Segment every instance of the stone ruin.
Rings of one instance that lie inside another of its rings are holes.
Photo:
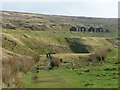
[[[79,32],[104,32],[108,33],[109,31],[110,30],[105,30],[101,27],[97,28],[93,27],[92,26],[88,28],[85,27],[73,26],[70,28],[70,31]]]

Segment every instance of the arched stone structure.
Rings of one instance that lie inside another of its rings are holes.
[[[101,27],[100,28],[96,28],[96,32],[102,32],[103,30]]]
[[[70,31],[77,31],[77,28],[73,26],[70,28]]]
[[[106,33],[110,32],[108,31],[110,30],[105,30]]]
[[[70,28],[70,31],[81,32],[104,32],[108,33],[109,31],[110,30],[105,30],[102,28],[101,27],[97,28],[92,27],[92,26],[88,28],[84,27],[76,26],[77,27],[74,26]]]
[[[87,29],[85,27],[81,27],[81,32],[85,32]]]
[[[88,32],[95,32],[95,28],[94,27],[90,27],[88,30]]]

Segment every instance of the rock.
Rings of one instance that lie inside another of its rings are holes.
[[[74,71],[77,71],[79,69],[74,69]]]

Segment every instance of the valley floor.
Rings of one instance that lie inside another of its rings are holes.
[[[44,70],[40,70],[36,75],[37,78],[35,79],[33,79],[34,74],[33,74],[30,72],[23,74],[22,80],[25,88],[117,88],[119,87],[118,82],[118,78],[119,74],[118,72],[117,49],[113,49],[113,51],[109,53],[107,58],[106,59],[106,63],[103,62],[102,64],[93,64],[89,65],[85,63],[80,63],[81,67],[79,69],[76,65],[76,67],[59,67],[53,68],[53,69],[48,71]]]

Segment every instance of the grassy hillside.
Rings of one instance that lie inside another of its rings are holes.
[[[73,88],[77,87],[78,88],[98,88],[105,87],[103,88],[109,87],[118,88],[118,67],[119,63],[117,59],[118,55],[118,45],[119,39],[117,35],[117,24],[116,19],[104,18],[94,18],[82,17],[64,16],[46,15],[31,13],[23,13],[17,12],[3,11],[2,14],[3,15],[1,24],[4,27],[0,29],[2,31],[1,36],[2,34],[2,48],[3,56],[2,60],[3,66],[3,75],[4,73],[3,82],[3,87],[32,87],[42,88],[46,87],[55,88],[53,87],[60,88],[65,88],[69,87]],[[85,26],[89,26],[102,27],[110,30],[110,33],[82,32],[69,32],[69,28],[74,25]],[[45,70],[48,63],[46,59],[46,53],[52,53],[52,59],[55,66],[50,70]],[[36,68],[38,69],[36,72]],[[9,73],[7,73],[10,72],[10,76]]]
[[[53,15],[47,15],[32,13],[22,13],[16,12],[2,11],[2,21],[1,23],[3,28],[8,29],[14,29],[14,30],[18,29],[27,30],[48,31],[69,31],[69,28],[72,26],[76,26],[76,25],[80,26],[84,26],[88,27],[92,26],[97,27],[102,27],[102,28],[110,30],[111,33],[116,35],[117,33],[118,28],[117,25],[118,23],[116,18],[99,18],[85,17],[81,17],[65,16],[61,16],[57,15],[59,16]]]
[[[3,39],[2,37],[3,41],[2,47],[12,52],[17,53],[23,55],[30,55],[31,53],[44,54],[47,52],[58,53],[85,53],[92,52],[94,50],[98,48],[105,47],[107,46],[108,47],[112,46],[117,45],[117,38],[113,37],[92,37],[92,35],[88,37],[80,33],[79,34],[77,33],[72,34],[69,32],[63,32],[43,31],[23,31],[19,30],[15,31],[11,30],[3,30],[2,33]],[[116,41],[116,43],[112,42],[115,41]]]

